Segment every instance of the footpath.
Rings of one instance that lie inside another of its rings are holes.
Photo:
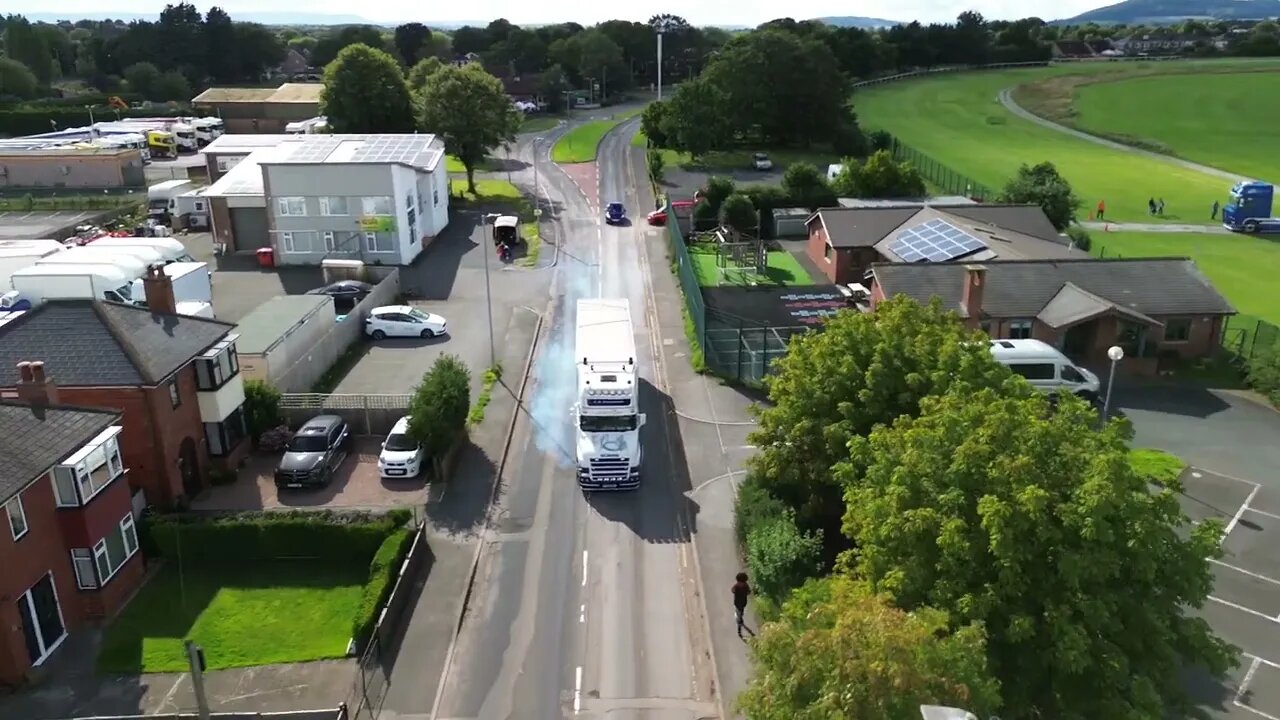
[[[665,229],[651,228],[642,233],[655,301],[666,377],[688,465],[689,487],[685,492],[696,509],[691,522],[696,563],[705,597],[715,676],[715,697],[724,719],[738,717],[734,702],[750,678],[751,666],[747,642],[737,636],[731,592],[735,574],[745,569],[737,547],[734,526],[734,502],[747,460],[753,452],[746,437],[754,426],[749,410],[752,400],[740,391],[693,371],[690,360],[691,352],[684,330],[682,294],[670,269]],[[640,163],[637,177],[643,177],[643,150],[633,150],[632,161]],[[747,625],[752,632],[758,630],[758,621],[748,613]],[[640,197],[652,200],[646,188],[640,188]]]
[[[1232,233],[1220,224],[1214,225],[1142,223],[1131,223],[1088,221],[1079,224],[1091,232],[1132,232],[1155,233],[1201,233],[1231,235]]]

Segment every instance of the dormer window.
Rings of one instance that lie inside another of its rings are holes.
[[[58,507],[76,507],[86,505],[102,490],[125,472],[121,457],[118,438],[122,428],[114,426],[105,430],[79,450],[54,468],[53,473],[56,502]]]

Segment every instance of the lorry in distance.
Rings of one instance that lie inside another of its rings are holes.
[[[1280,218],[1273,217],[1273,203],[1274,187],[1269,183],[1254,181],[1237,183],[1231,188],[1227,204],[1222,209],[1222,223],[1225,228],[1234,232],[1257,233],[1280,233]]]

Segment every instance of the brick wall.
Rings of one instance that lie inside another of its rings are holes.
[[[236,251],[236,246],[230,212],[227,199],[223,197],[209,197],[210,204],[211,226],[213,234],[213,241],[224,245],[228,253]]]
[[[808,256],[832,283],[861,282],[861,273],[857,267],[864,258],[860,257],[857,249],[842,249],[828,248],[826,231],[821,222],[813,222],[808,226],[809,236],[807,251]]]

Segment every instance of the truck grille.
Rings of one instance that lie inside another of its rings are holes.
[[[633,470],[625,458],[592,459],[588,470],[579,469],[579,485],[586,489],[616,490],[635,489],[640,483],[638,468]]]

